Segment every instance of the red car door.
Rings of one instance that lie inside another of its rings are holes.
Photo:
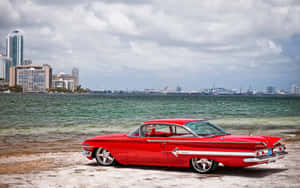
[[[144,138],[138,137],[136,138],[130,138],[130,140],[127,145],[128,150],[127,155],[128,156],[127,160],[129,164],[133,164],[158,165],[162,165],[166,164],[167,160],[166,149],[166,144],[165,144],[158,142],[154,142],[148,141],[151,139],[149,138]]]
[[[164,135],[169,133],[169,128],[163,127],[160,125],[145,125],[143,135],[141,135],[137,137],[130,137],[128,138],[128,142],[126,143],[127,151],[127,162],[130,164],[134,164],[157,165],[166,165],[168,161],[167,157],[166,148],[167,150],[166,144],[165,142],[161,142],[158,140],[164,139]]]

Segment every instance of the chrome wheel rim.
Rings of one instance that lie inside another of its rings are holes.
[[[194,168],[198,171],[203,173],[206,172],[207,172],[212,168],[213,164],[213,160],[208,159],[204,158],[195,158],[193,159],[192,160],[192,164]]]
[[[97,152],[96,153],[96,157],[98,162],[103,165],[111,165],[114,161],[115,160],[109,151],[104,148],[98,148]]]

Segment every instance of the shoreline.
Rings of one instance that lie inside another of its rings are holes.
[[[272,187],[300,187],[300,181],[299,177],[300,169],[300,158],[299,160],[300,150],[299,141],[286,143],[289,154],[283,159],[279,160],[274,163],[266,164],[243,168],[236,168],[220,166],[213,174],[199,174],[188,168],[141,166],[130,165],[128,166],[119,165],[106,167],[97,165],[95,160],[88,160],[82,155],[80,151],[66,152],[54,152],[27,154],[22,154],[8,157],[0,156],[0,188],[29,187],[76,187],[80,188],[91,187],[132,187],[136,188],[141,187],[147,188],[176,187],[193,187],[197,186],[220,187],[231,187],[235,188],[242,187],[265,187],[266,184]],[[127,177],[130,173],[130,178]]]

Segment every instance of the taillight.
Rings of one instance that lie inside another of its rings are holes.
[[[269,154],[268,153],[268,149],[263,149],[265,150],[260,150],[256,151],[256,156],[261,156]]]
[[[287,148],[283,145],[282,145],[275,147],[273,150],[273,152],[281,152],[285,150]]]

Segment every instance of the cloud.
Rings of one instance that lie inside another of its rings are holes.
[[[267,54],[280,54],[282,51],[281,47],[275,44],[276,43],[270,40],[262,39],[264,40],[257,40],[256,43],[259,48],[260,48],[262,53]]]
[[[184,1],[158,0],[129,1],[123,0],[84,1],[80,0],[51,1],[37,0],[14,1],[2,0],[0,4],[0,37],[4,38],[11,29],[20,28],[25,31],[25,57],[33,59],[34,63],[48,63],[54,67],[54,72],[68,72],[74,65],[80,68],[82,82],[92,88],[99,87],[95,80],[101,80],[107,82],[106,87],[110,83],[116,87],[128,84],[133,88],[147,86],[142,83],[160,87],[164,83],[176,86],[180,82],[184,83],[192,89],[210,86],[211,82],[216,82],[230,76],[230,86],[246,84],[252,79],[259,83],[257,87],[263,87],[264,82],[254,74],[264,75],[263,79],[273,79],[274,74],[291,77],[289,82],[287,78],[280,84],[286,88],[291,81],[300,80],[295,71],[291,70],[287,67],[294,67],[294,70],[299,70],[299,58],[296,58],[294,51],[299,48],[299,40],[292,40],[300,34],[299,14],[300,10],[300,2],[291,0],[283,1],[244,0],[240,1],[206,0],[201,1],[193,0]],[[201,80],[204,75],[207,81],[198,84],[197,79]],[[239,79],[238,75],[246,74],[245,79]],[[152,76],[142,76],[141,72]],[[120,80],[121,84],[116,84],[116,80]],[[149,82],[150,77],[154,83]],[[134,78],[138,75],[139,79]]]
[[[19,21],[20,17],[18,13],[14,11],[14,7],[13,6],[10,2],[9,0],[2,0],[0,3],[0,24],[2,27],[6,27],[12,24],[17,25],[17,24]]]

